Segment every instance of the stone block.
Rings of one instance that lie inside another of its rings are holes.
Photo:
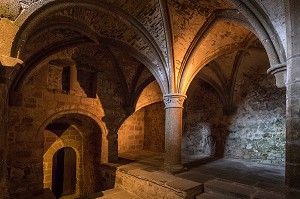
[[[37,107],[37,100],[35,98],[29,97],[24,97],[24,106],[25,108],[29,108],[33,109]]]
[[[143,127],[141,126],[135,126],[135,128],[133,129],[138,130],[143,130]]]
[[[255,188],[244,185],[234,183],[220,180],[213,180],[204,184],[204,188],[205,192],[215,194],[222,194],[228,197],[231,197],[237,199],[249,199],[251,195],[255,192]]]
[[[22,123],[29,124],[27,123],[32,123],[33,122],[33,118],[31,117],[25,117],[23,118],[22,119]]]
[[[272,192],[258,191],[254,194],[253,194],[252,198],[255,199],[285,199],[285,198],[284,194],[274,193]]]
[[[166,185],[171,187],[177,190],[179,190],[183,191],[188,195],[191,197],[192,196],[196,196],[203,192],[203,184],[196,182],[184,179],[180,179],[172,181],[166,183]]]
[[[223,195],[212,194],[204,193],[202,194],[201,194],[197,196],[196,195],[196,199],[231,199]]]
[[[15,92],[11,92],[9,98],[9,105],[11,106],[15,106],[19,107],[23,105],[23,94]]]

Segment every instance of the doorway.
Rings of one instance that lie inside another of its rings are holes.
[[[54,154],[53,158],[52,179],[52,190],[56,198],[60,198],[62,196],[67,195],[74,194],[76,189],[76,154],[75,150],[69,147],[65,147],[60,149]]]

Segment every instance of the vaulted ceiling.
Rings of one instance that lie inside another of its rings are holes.
[[[152,81],[156,79],[163,93],[177,92],[185,93],[196,75],[209,83],[220,93],[230,93],[241,73],[259,65],[268,65],[268,58],[265,50],[257,36],[258,34],[247,19],[234,5],[225,0],[170,0],[166,1],[160,0],[107,0],[103,1],[89,0],[82,1],[78,0],[46,0],[37,2],[23,1],[21,14],[16,18],[15,23],[21,27],[14,44],[12,55],[21,59],[25,62],[25,67],[17,79],[16,88],[21,85],[24,78],[37,68],[37,66],[59,52],[63,53],[68,52],[70,57],[77,61],[88,63],[98,70],[111,70],[111,76],[122,83],[125,96],[138,96],[143,88]]]

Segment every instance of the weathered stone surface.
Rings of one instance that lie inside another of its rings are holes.
[[[143,175],[139,177],[132,175],[128,175],[128,174],[117,171],[116,180],[116,187],[126,190],[133,193],[139,197],[144,199],[157,198],[179,199],[180,198],[192,198],[202,192],[202,184],[192,182],[188,184],[183,184],[182,183],[183,187],[177,186],[180,181],[173,181],[168,182],[168,179],[174,179],[172,178],[166,178],[165,185],[159,184],[154,180],[146,179],[144,177],[148,175]],[[188,190],[182,190],[185,186]]]
[[[195,198],[198,199],[231,199],[231,198],[224,196],[226,195],[222,195],[212,194],[204,193],[199,195]]]
[[[259,191],[258,191],[253,195],[253,199],[283,199],[285,198],[283,193],[282,195],[269,192]]]
[[[144,115],[145,111],[146,110],[142,109],[136,112],[128,118],[126,120],[119,129],[118,134],[118,152],[120,153],[130,151],[138,150],[142,150],[144,147],[144,135],[145,131],[144,126]]]
[[[165,116],[164,107],[163,103],[156,103],[145,108],[145,132],[144,145],[144,149],[154,151],[160,152],[164,152],[165,148],[165,137],[164,133],[165,125]]]
[[[118,148],[135,150],[144,148],[154,151],[164,152],[166,131],[167,158],[173,165],[181,162],[181,111],[167,111],[166,130],[164,108],[157,104],[141,109],[147,105],[162,101],[162,94],[175,93],[185,94],[192,80],[195,76],[205,80],[213,86],[217,93],[212,88],[201,85],[198,90],[191,91],[184,116],[183,152],[188,155],[196,155],[200,154],[242,159],[276,165],[284,165],[286,148],[287,198],[299,197],[299,156],[297,152],[299,148],[299,81],[299,5],[296,1],[272,0],[254,1],[232,0],[191,1],[173,0],[166,1],[154,0],[59,1],[55,0],[0,0],[0,70],[5,76],[0,78],[0,180],[7,176],[9,182],[0,183],[1,193],[6,194],[8,185],[11,195],[23,197],[23,193],[34,194],[39,193],[43,188],[43,178],[48,187],[51,187],[51,156],[43,162],[43,156],[46,150],[50,150],[52,154],[62,147],[75,147],[80,161],[77,188],[84,195],[104,187],[112,187],[114,177],[113,171],[98,171],[100,162],[115,161],[118,156]],[[272,79],[264,75],[267,68],[284,65],[287,60],[286,79],[282,78],[281,84],[287,83],[287,123],[285,127],[285,112],[284,91],[276,90]],[[54,129],[59,136],[43,136],[44,130],[48,124],[53,122],[60,127],[71,123],[74,127],[65,131]],[[125,133],[128,143],[118,143],[118,130],[123,131],[122,123],[129,126]],[[135,186],[133,179],[130,186],[138,190],[147,187],[156,194],[156,187],[141,183]],[[178,198],[178,194],[167,195],[163,192],[161,196],[148,194],[149,198],[161,197]],[[1,65],[13,66],[19,64],[20,68],[3,72]],[[52,66],[54,60],[69,60],[66,65]],[[82,114],[98,122],[98,125],[77,116]],[[141,111],[136,113],[124,123],[125,118],[136,109]],[[154,83],[141,92],[153,79],[154,75],[159,85]],[[72,78],[67,77],[65,68],[70,68]],[[210,66],[212,59],[221,66]],[[124,169],[134,170],[139,164]],[[3,87],[2,83],[9,83],[12,87]],[[62,124],[55,123],[57,119],[62,119]],[[201,76],[196,75],[202,67]],[[144,116],[134,118],[143,112]],[[76,65],[68,65],[70,60]],[[288,132],[285,139],[285,128]],[[7,107],[8,98],[10,107]],[[7,94],[9,88],[11,93]]]
[[[213,154],[217,155],[224,153],[225,157],[251,160],[252,161],[278,165],[284,165],[285,155],[285,128],[284,115],[285,107],[283,90],[279,90],[272,86],[273,79],[265,75],[261,75],[255,77],[251,80],[241,88],[241,96],[239,100],[236,114],[232,116],[223,116],[220,103],[214,91],[210,90],[209,86],[201,86],[192,97],[186,109],[185,126],[183,137],[183,152],[189,154]],[[218,151],[218,147],[225,148],[224,152]]]
[[[0,31],[2,36],[0,38],[0,55],[1,57],[4,56],[4,58],[10,57],[10,53],[13,41],[19,28],[15,25],[9,20],[1,17],[0,20]],[[0,8],[0,16],[1,14],[1,7]],[[10,0],[8,0],[14,2],[16,1]],[[0,1],[0,6],[1,6],[1,2]],[[8,60],[9,62],[12,60]],[[16,3],[11,3],[14,4]],[[5,4],[7,4],[6,2]]]
[[[3,17],[7,18],[11,20],[14,20],[19,14],[21,10],[21,6],[18,1],[10,0],[1,0],[0,3],[0,15],[1,19]]]
[[[210,193],[225,194],[223,195],[238,199],[244,199],[242,198],[248,199],[255,191],[256,190],[251,187],[248,187],[244,185],[235,184],[228,182],[217,180],[212,180],[214,181],[210,181],[204,184],[204,188],[205,192]]]

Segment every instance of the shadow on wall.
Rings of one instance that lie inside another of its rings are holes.
[[[202,82],[197,85],[196,80],[191,86],[197,87],[193,92],[188,94],[191,98],[185,107],[184,118],[183,145],[183,155],[208,155],[221,158],[222,157],[248,160],[250,161],[278,165],[284,165],[285,157],[285,91],[275,87],[274,79],[266,74],[257,72],[255,76],[250,77],[240,85],[239,91],[236,104],[236,112],[231,115],[224,115],[222,105],[217,94],[209,84]]]
[[[118,134],[118,148],[119,146],[118,152],[121,153],[131,151],[147,150],[157,152],[164,152],[165,137],[164,133],[165,127],[165,115],[164,106],[163,102],[158,102],[147,106],[137,111],[127,118],[119,129]]]

